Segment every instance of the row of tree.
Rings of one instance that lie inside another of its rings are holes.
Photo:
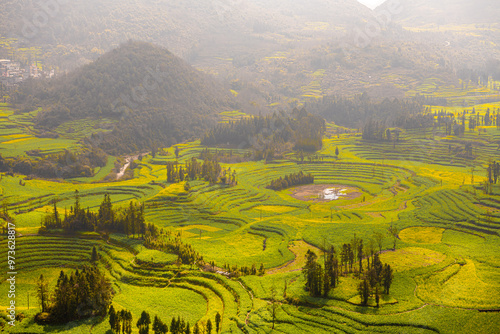
[[[220,150],[216,148],[211,150],[207,147],[200,152],[199,157],[200,160],[215,160],[219,162],[226,163],[239,163],[249,161],[251,160],[252,154],[250,151],[244,151],[244,153],[234,153],[233,150]]]
[[[252,264],[252,266],[251,267],[245,266],[238,267],[237,265],[230,266],[229,264],[224,264],[223,268],[228,272],[231,277],[236,277],[251,275],[256,275],[263,276],[265,273],[265,268],[263,264],[262,262],[258,270],[256,264]],[[216,270],[215,269],[215,262],[211,261],[210,264],[212,267],[212,271]]]
[[[151,323],[151,318],[148,312],[143,311],[136,324],[140,334],[149,334],[150,326],[152,324],[152,330],[154,334],[165,334],[169,333],[174,334],[199,334],[206,333],[211,334],[214,329],[217,334],[221,328],[222,317],[218,311],[215,317],[215,328],[210,318],[205,324],[196,323],[192,330],[189,323],[179,316],[171,318],[170,327],[156,315]],[[121,333],[126,334],[132,333],[132,315],[130,311],[124,310],[116,311],[112,305],[109,310],[109,322],[112,332],[117,334]]]
[[[70,207],[69,213],[65,210],[64,218],[60,216],[57,206],[57,200],[53,204],[53,212],[44,217],[42,223],[43,227],[50,229],[63,229],[67,232],[88,231],[100,231],[122,233],[133,236],[144,235],[146,231],[146,226],[144,216],[144,203],[138,204],[131,201],[128,207],[122,208],[114,209],[109,194],[105,194],[102,202],[97,213],[90,211],[90,208],[84,209],[80,203],[80,196],[78,190],[75,190],[75,205]]]
[[[400,131],[395,132],[393,137],[390,129],[386,128],[385,122],[380,121],[376,121],[370,118],[363,127],[362,132],[362,138],[365,140],[384,141],[399,140],[399,135]]]
[[[285,177],[280,177],[277,179],[271,181],[267,188],[278,191],[284,189],[298,185],[310,184],[314,183],[314,176],[311,174],[305,174],[301,171],[299,172],[285,175]]]
[[[108,313],[109,315],[109,323],[111,327],[111,331],[118,334],[122,333],[123,334],[132,334],[132,325],[133,317],[131,311],[124,309],[119,311],[115,311],[114,307],[111,306]]]

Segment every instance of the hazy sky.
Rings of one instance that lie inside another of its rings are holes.
[[[381,4],[386,0],[357,0],[361,3],[362,3],[368,7],[373,9],[377,7],[377,6]]]

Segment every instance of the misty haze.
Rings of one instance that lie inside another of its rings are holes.
[[[0,2],[0,231],[0,331],[11,333],[109,334],[328,333],[494,334],[500,332],[500,8],[496,0],[75,0],[5,0]]]

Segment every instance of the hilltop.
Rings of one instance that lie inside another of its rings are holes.
[[[490,24],[497,23],[500,12],[497,1],[493,0],[478,0],[474,1],[462,0],[442,0],[438,1],[428,0],[400,0],[400,13],[395,14],[393,17],[396,21],[404,26],[413,26],[434,25],[457,24],[461,25],[468,24]],[[391,1],[387,1],[375,9],[376,13],[389,8]]]
[[[113,154],[128,153],[148,148],[155,144],[167,146],[195,135],[199,135],[207,127],[215,123],[219,112],[229,110],[231,98],[222,85],[207,75],[194,69],[182,60],[165,49],[143,42],[130,41],[107,53],[95,61],[52,81],[35,81],[26,85],[23,89],[19,99],[29,105],[34,104],[43,106],[43,110],[36,117],[36,127],[50,131],[65,122],[88,118],[95,119],[108,118],[115,122],[114,130],[98,143],[100,147]]]

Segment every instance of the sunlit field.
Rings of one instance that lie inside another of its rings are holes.
[[[294,155],[285,160],[230,163],[221,165],[236,171],[237,185],[210,184],[203,180],[191,180],[187,191],[184,183],[167,183],[166,163],[176,161],[174,148],[165,148],[165,155],[145,156],[133,170],[133,179],[106,181],[117,158],[112,158],[90,178],[52,181],[2,175],[0,189],[4,204],[17,222],[17,308],[28,317],[9,331],[13,333],[76,332],[109,333],[107,317],[55,326],[36,325],[32,318],[39,310],[36,294],[36,280],[42,273],[53,287],[60,271],[68,272],[90,261],[92,247],[96,246],[101,257],[98,265],[112,282],[115,309],[129,309],[136,320],[142,311],[165,318],[181,316],[192,325],[205,323],[219,312],[223,316],[222,332],[269,333],[272,326],[272,299],[276,299],[275,331],[329,333],[333,331],[357,332],[406,333],[494,333],[500,326],[498,313],[481,311],[498,310],[500,294],[500,267],[498,234],[500,219],[500,188],[494,184],[490,195],[483,192],[486,165],[496,154],[500,131],[496,126],[477,131],[466,130],[463,138],[445,135],[443,128],[403,131],[398,143],[365,142],[358,133],[324,138],[317,160],[300,162]],[[127,206],[130,201],[144,203],[146,221],[180,237],[202,255],[205,261],[219,268],[262,265],[266,272],[263,276],[252,275],[232,278],[177,263],[177,255],[144,248],[140,239],[112,233],[108,241],[98,232],[65,236],[56,231],[48,235],[38,235],[43,217],[53,210],[52,201],[57,198],[57,209],[62,216],[73,205],[75,189],[79,191],[82,207],[97,211],[105,193],[110,194],[114,207]],[[304,289],[304,278],[301,272],[308,250],[314,251],[322,263],[325,249],[332,245],[338,251],[355,236],[364,240],[365,246],[377,231],[383,234],[380,259],[394,268],[394,280],[390,295],[383,295],[379,308],[371,297],[366,308],[361,306],[355,275],[341,276],[338,286],[324,298],[308,296]],[[44,152],[57,152],[69,147],[78,149],[78,137],[90,132],[93,124],[66,124],[59,127],[60,138],[36,140],[29,114],[18,117],[8,105],[1,107],[2,127],[0,138],[3,156],[22,155],[27,150],[38,149]],[[315,175],[314,185],[339,185],[356,189],[358,195],[330,201],[318,201],[315,195],[305,199],[294,196],[295,188],[276,191],[265,188],[271,180],[300,171]],[[200,155],[205,148],[198,141],[179,144],[179,165]],[[465,140],[475,142],[474,159],[457,156],[455,148],[460,148]],[[481,114],[500,107],[498,103],[466,106]],[[222,121],[227,122],[247,116],[239,111],[222,112]],[[6,308],[8,285],[0,283],[0,306]],[[461,114],[464,107],[435,107],[431,110]],[[456,99],[460,92],[440,87],[437,94]],[[395,241],[386,234],[390,226],[397,227],[398,233]],[[247,150],[223,148],[218,151],[244,155]],[[0,253],[6,258],[7,242],[5,238],[0,244]],[[303,93],[316,94],[313,83]],[[73,128],[75,136],[65,137],[68,128]],[[434,87],[431,80],[422,92]]]

